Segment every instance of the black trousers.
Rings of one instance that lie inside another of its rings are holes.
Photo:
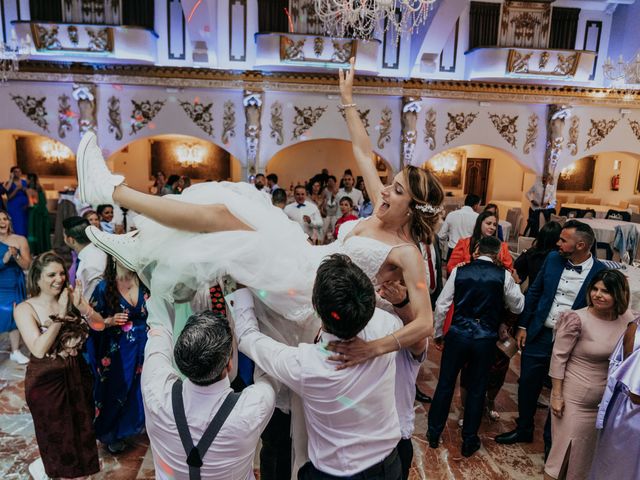
[[[401,439],[397,445],[397,449],[401,464],[402,478],[404,480],[408,480],[410,470],[413,458],[413,447],[411,439]]]
[[[487,386],[489,371],[495,357],[496,339],[477,339],[450,331],[445,338],[444,348],[441,361],[440,375],[428,416],[428,433],[431,438],[438,438],[441,434],[445,427],[454,393],[457,378],[462,368],[467,364],[469,382],[466,402],[464,408],[464,423],[462,431],[463,442],[479,442],[477,433],[481,422]]]
[[[270,420],[261,436],[262,446],[260,453],[260,476],[261,480],[277,480],[288,479],[291,477],[292,461],[291,455],[292,447],[292,442],[290,434],[291,415],[284,412],[276,408]]]
[[[390,455],[385,458],[384,460],[362,472],[349,476],[335,476],[322,472],[313,466],[312,462],[308,462],[298,471],[298,480],[401,480],[401,464],[397,449],[394,448]]]
[[[540,218],[539,220],[540,213],[543,213],[544,217],[547,222],[550,221],[551,214],[555,214],[555,209],[548,208],[546,209],[534,209],[530,208],[528,214],[527,226],[525,227],[524,235],[532,237],[536,237],[539,231],[540,227]]]

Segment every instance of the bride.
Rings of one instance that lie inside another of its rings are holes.
[[[152,297],[160,292],[167,300],[178,285],[195,290],[202,285],[208,285],[227,274],[251,289],[258,299],[278,315],[285,318],[285,328],[295,321],[298,327],[287,330],[309,332],[309,323],[315,324],[311,302],[311,293],[316,270],[323,257],[334,252],[345,253],[369,275],[375,285],[399,279],[407,288],[407,299],[398,306],[413,320],[392,335],[370,342],[359,340],[332,346],[335,359],[341,361],[344,368],[421,341],[432,334],[433,323],[424,262],[419,249],[421,243],[431,243],[443,199],[443,190],[436,178],[424,169],[408,166],[395,176],[391,185],[383,186],[372,160],[372,145],[353,102],[354,62],[352,58],[350,69],[339,73],[341,98],[356,160],[374,205],[374,216],[345,224],[337,241],[327,246],[311,246],[298,224],[288,220],[281,210],[271,206],[267,196],[246,183],[210,182],[191,186],[180,195],[159,197],[139,192],[127,186],[122,176],[112,174],[106,167],[94,134],[88,133],[82,138],[77,155],[80,199],[89,203],[114,203],[142,214],[135,220],[140,230],[126,235],[110,235],[90,226],[87,232],[93,243],[117,258],[127,267],[137,272],[152,289]],[[301,340],[291,333],[288,341]]]

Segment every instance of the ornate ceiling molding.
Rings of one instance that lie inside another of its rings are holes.
[[[49,82],[80,82],[185,88],[257,89],[268,91],[338,93],[337,77],[332,74],[289,72],[232,71],[195,68],[141,65],[64,63],[37,61],[20,62],[20,70],[9,75],[10,80]],[[589,106],[632,108],[640,104],[640,90],[612,89],[589,87],[449,80],[434,81],[417,79],[406,80],[386,77],[357,76],[354,89],[357,94],[396,96],[408,96],[464,100],[551,104],[558,103]]]

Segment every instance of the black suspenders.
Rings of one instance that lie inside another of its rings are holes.
[[[172,390],[172,406],[177,428],[184,448],[187,455],[187,463],[189,467],[189,476],[190,480],[200,480],[200,468],[203,464],[202,459],[206,453],[240,397],[240,394],[232,392],[227,396],[222,405],[203,434],[197,446],[194,446],[186,418],[182,393],[182,382],[179,378],[173,385]]]

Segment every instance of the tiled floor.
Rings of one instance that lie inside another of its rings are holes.
[[[470,459],[460,456],[460,432],[457,426],[458,401],[455,399],[447,428],[442,436],[444,443],[438,450],[429,449],[425,439],[427,405],[416,404],[416,432],[413,439],[415,453],[414,462],[410,478],[416,480],[470,479],[474,480],[505,479],[525,479],[542,478],[542,447],[541,429],[547,413],[546,409],[539,409],[536,420],[537,429],[534,443],[509,446],[498,445],[492,439],[498,433],[512,429],[516,415],[517,383],[519,364],[517,356],[513,362],[504,387],[497,400],[502,419],[495,423],[484,421],[480,433],[484,446]],[[27,470],[29,463],[39,456],[30,415],[24,400],[24,379],[25,367],[16,365],[8,359],[8,338],[3,334],[0,338],[0,478],[7,480],[25,480],[30,478]],[[101,448],[102,471],[92,478],[115,480],[154,478],[152,457],[146,436],[142,435],[132,440],[131,447],[124,453],[115,457]],[[425,393],[432,394],[436,384],[440,353],[432,348],[419,385]]]

